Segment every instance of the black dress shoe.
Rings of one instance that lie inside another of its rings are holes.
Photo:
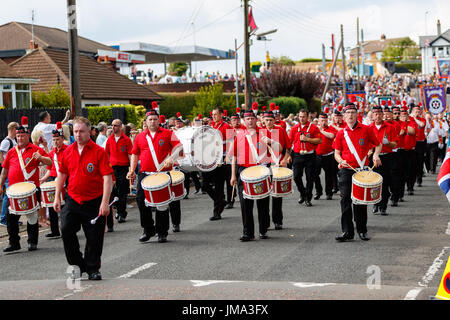
[[[100,271],[96,271],[98,272],[89,273],[88,275],[88,279],[91,280],[102,280],[102,277]]]
[[[263,234],[259,234],[259,238],[262,239],[268,239],[268,235],[265,233]]]
[[[60,237],[60,236],[59,232],[58,234],[50,232],[49,234],[48,232],[45,236],[45,237],[50,238]]]
[[[311,207],[312,205],[310,201],[308,200],[305,201],[305,206],[307,207]]]
[[[221,216],[216,214],[215,214],[208,220],[212,221],[219,220],[221,219]]]
[[[411,189],[409,192],[408,190],[408,195],[414,195],[414,193]]]
[[[232,209],[233,207],[233,203],[232,202],[228,203],[225,207],[225,209]]]
[[[386,212],[386,209],[380,209],[380,211],[381,215],[385,215],[384,216],[389,214]]]
[[[159,243],[163,243],[167,242],[167,236],[159,235],[158,236],[158,241]]]
[[[114,228],[112,227],[110,228],[109,229],[108,227],[107,232],[114,232]]]
[[[349,240],[353,240],[354,236],[353,235],[349,235],[349,234],[345,232],[343,233],[339,236],[335,237],[335,240],[342,242]]]
[[[115,213],[114,218],[115,216],[116,220],[119,220],[119,216],[120,217],[118,213]]]
[[[243,235],[240,237],[240,241],[245,242],[249,241],[254,240],[254,237],[252,237],[247,235]]]
[[[122,223],[126,222],[126,219],[124,217],[120,216],[119,217],[117,220],[118,220],[118,223]]]
[[[195,189],[197,190],[193,193],[195,194],[198,194],[200,192],[200,188],[199,189]]]
[[[417,185],[418,187],[422,187],[422,183],[418,183]]]
[[[392,201],[391,206],[394,207],[398,207],[398,202],[396,201]]]
[[[319,200],[322,195],[323,194],[317,194],[314,198],[314,200]]]
[[[399,202],[404,202],[404,200],[405,199],[401,198],[400,197]]]
[[[202,194],[207,194],[207,192],[206,191],[202,191]]]
[[[361,240],[366,241],[370,240],[370,239],[367,235],[367,233],[359,233],[359,236]]]
[[[298,201],[299,204],[301,204],[305,202],[305,198],[303,197],[301,197]]]
[[[37,249],[37,244],[31,243],[29,243],[28,246],[28,251],[36,251]]]
[[[327,195],[326,198],[326,200],[332,200],[332,195]]]
[[[157,233],[153,232],[148,232],[144,230],[143,234],[142,235],[139,239],[140,242],[145,242],[149,240],[149,239]]]
[[[378,205],[375,204],[373,207],[372,211],[374,214],[378,213],[379,208]]]
[[[339,190],[338,189],[334,189],[333,192],[334,194],[338,193]]]
[[[2,252],[11,252],[16,251],[21,249],[21,248],[20,244],[8,244],[8,246],[2,250],[4,251]]]
[[[173,230],[172,228],[173,232],[180,232],[180,228],[179,224],[177,225],[173,224]]]
[[[275,230],[282,230],[282,225],[280,224],[275,224]]]

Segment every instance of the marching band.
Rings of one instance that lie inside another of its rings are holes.
[[[332,200],[333,193],[340,192],[341,234],[334,239],[340,242],[352,240],[355,234],[353,219],[359,239],[370,240],[367,229],[367,206],[373,204],[373,214],[387,215],[389,199],[392,207],[397,207],[404,197],[405,187],[409,195],[413,195],[415,185],[421,187],[425,153],[431,154],[430,172],[436,170],[436,148],[445,133],[439,119],[425,116],[422,106],[399,101],[377,104],[366,114],[362,114],[355,101],[342,105],[326,106],[315,120],[302,108],[298,113],[299,124],[283,122],[279,107],[272,103],[260,113],[258,103],[242,111],[238,108],[228,117],[227,110],[215,106],[209,119],[198,114],[192,127],[185,127],[181,114],[167,122],[155,102],[146,114],[143,129],[132,141],[124,132],[121,119],[112,120],[112,131],[103,148],[91,141],[89,120],[78,116],[73,121],[75,143],[65,146],[63,129],[59,121],[53,131],[52,148],[49,154],[31,142],[27,118],[23,118],[16,134],[17,145],[7,152],[0,177],[0,193],[7,178],[10,184],[5,191],[9,201],[9,209],[6,216],[9,243],[3,252],[20,251],[19,220],[22,214],[27,216],[28,250],[33,251],[37,249],[39,227],[37,213],[41,205],[47,207],[51,230],[45,237],[55,238],[61,235],[68,264],[78,266],[81,273],[86,272],[91,280],[101,280],[100,265],[106,221],[114,201],[116,210],[115,219],[123,224],[127,217],[127,198],[137,177],[136,200],[143,232],[139,242],[146,242],[157,234],[159,243],[166,243],[171,219],[173,232],[179,232],[181,221],[181,200],[187,197],[191,177],[195,178],[196,194],[200,188],[198,173],[203,179],[202,189],[212,200],[212,221],[219,220],[225,208],[233,208],[235,197],[239,198],[243,227],[241,241],[246,242],[255,239],[253,208],[256,200],[259,239],[267,239],[270,226],[270,210],[275,231],[283,228],[283,197],[294,193],[293,182],[301,195],[297,203],[312,207],[314,186],[316,190],[315,202],[325,193],[326,200]],[[82,226],[86,239],[85,255],[80,252],[77,233]],[[39,178],[39,165],[46,165],[48,170],[44,177]],[[324,170],[324,187],[319,177]],[[304,185],[303,172],[307,178]]]

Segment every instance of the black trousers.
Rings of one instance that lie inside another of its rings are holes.
[[[272,199],[272,220],[274,224],[278,224],[282,225],[283,219],[282,202],[283,198],[281,197],[271,197]]]
[[[146,173],[139,173],[138,178],[136,200],[139,209],[140,215],[140,220],[141,226],[146,232],[151,233],[157,233],[162,236],[167,236],[169,227],[169,207],[165,210],[161,211],[156,209],[155,217],[155,221],[153,220],[152,213],[152,208],[145,205],[145,194],[143,188],[142,190],[141,181],[146,177]]]
[[[6,213],[6,217],[7,231],[9,235],[9,243],[13,245],[20,243],[19,228],[19,224],[18,223],[20,219],[21,215],[10,214],[9,205],[8,205]],[[27,222],[27,231],[28,237],[27,242],[30,244],[38,244],[39,226],[38,220],[35,224],[31,224]],[[41,193],[40,188],[37,188],[36,193],[36,198],[39,203],[41,199]]]
[[[334,164],[335,160],[334,157],[334,153],[329,155],[318,155],[316,158],[316,163],[315,184],[316,194],[323,194],[323,189],[321,184],[320,175],[322,169],[324,170],[325,176],[325,192],[327,196],[332,196],[333,182]]]
[[[76,265],[80,268],[81,272],[93,273],[99,270],[101,266],[101,257],[103,246],[106,217],[100,216],[94,225],[89,222],[98,216],[101,203],[102,197],[97,198],[80,204],[67,195],[65,205],[61,212],[61,230],[65,253],[69,265]],[[80,248],[77,233],[82,227],[86,238],[84,255],[80,252]]]
[[[179,225],[181,222],[181,207],[180,200],[176,200],[178,201],[172,201],[169,205],[169,207],[170,217],[173,225]]]
[[[230,164],[225,164],[223,165],[225,168],[225,174],[226,190],[227,192],[226,197],[226,201],[227,203],[231,203],[231,199],[233,198],[233,204],[236,197],[236,189],[234,192],[234,197],[232,196],[233,190],[233,188],[230,183],[231,178],[232,168]]]
[[[417,162],[416,158],[417,154],[414,149],[410,150],[405,150],[404,155],[404,161],[406,173],[406,182],[407,190],[409,191],[413,191],[417,175],[416,170],[417,172]]]
[[[222,165],[213,170],[209,172],[203,172],[203,178],[205,179],[204,184],[204,189],[210,197],[214,202],[213,215],[219,215],[222,213],[225,206],[225,202],[224,187],[226,174],[226,170],[224,165]],[[214,185],[214,188],[211,186]]]
[[[439,149],[438,148],[438,142],[434,142],[436,143],[427,143],[426,154],[426,163],[426,167],[428,171],[435,173],[436,171],[437,162]]]
[[[243,225],[243,234],[254,238],[254,228],[253,209],[255,200],[247,199],[243,199],[243,184],[240,178],[240,173],[246,168],[239,166],[237,171],[238,187],[238,193],[240,201],[241,212]],[[270,198],[269,196],[262,199],[256,200],[258,214],[259,232],[261,234],[265,234],[270,224],[269,206]]]
[[[391,171],[392,153],[388,153],[383,155],[380,155],[380,159],[382,164],[380,167],[374,168],[374,171],[378,173],[382,176],[383,180],[382,185],[382,197],[380,202],[374,205],[382,209],[386,209],[389,199],[391,195],[390,189],[392,184],[391,179],[392,172]],[[371,160],[371,167],[373,164]]]
[[[390,172],[391,178],[391,200],[394,202],[398,202],[401,197],[403,197],[402,192],[402,185],[404,193],[405,176],[404,167],[405,169],[404,154],[404,149],[398,149],[397,151],[392,153],[391,158],[391,174]]]
[[[352,180],[352,176],[354,173],[354,171],[350,169],[345,168],[338,171],[338,179],[339,188],[341,195],[340,205],[341,207],[341,224],[342,232],[347,232],[350,236],[354,236],[354,227],[352,219],[354,218],[356,224],[356,228],[358,233],[367,233],[367,205],[361,205],[353,204],[351,198]]]
[[[59,222],[59,218],[58,213],[52,208],[54,207],[49,207],[48,209],[51,233],[55,235],[60,235]]]
[[[195,189],[198,190],[201,188],[200,182],[198,176],[198,172],[192,172],[182,171],[184,174],[185,175],[184,186],[186,190],[186,195],[189,195],[190,191],[190,180],[192,179],[193,183],[194,181]]]
[[[117,209],[117,214],[125,219],[127,215],[126,207],[127,197],[130,192],[129,185],[129,181],[126,177],[129,170],[129,166],[113,166],[114,174],[116,181],[114,187],[114,191],[115,195],[120,199],[114,204]]]
[[[301,197],[307,199],[305,200],[311,201],[312,197],[312,193],[315,179],[315,170],[316,156],[315,152],[310,154],[305,154],[293,153],[293,164],[294,180],[300,193]],[[306,177],[306,189],[304,186],[302,179],[304,170]]]
[[[425,160],[426,146],[426,140],[422,141],[417,141],[416,144],[415,148],[416,152],[416,179],[417,183],[422,183],[422,177],[424,172],[423,169],[424,164]]]

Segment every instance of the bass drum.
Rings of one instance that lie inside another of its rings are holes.
[[[203,126],[199,127],[184,127],[174,132],[182,144],[183,145],[184,157],[178,159],[177,162],[181,170],[189,172],[196,171],[208,172],[214,170],[217,166],[222,164],[223,154],[223,141],[220,132],[208,126]]]

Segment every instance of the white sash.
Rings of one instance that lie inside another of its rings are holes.
[[[36,170],[36,168],[31,171],[32,172],[28,174],[25,167],[27,166],[24,163],[24,162],[21,151],[19,149],[17,145],[16,147],[16,151],[18,155],[19,163],[24,177],[25,181],[27,181],[32,177]]]
[[[155,166],[158,172],[161,168],[162,164],[159,163],[156,155],[152,140],[151,139],[147,133],[146,136],[146,137],[149,148],[154,162]],[[156,137],[156,134],[155,135]]]
[[[365,163],[367,156],[361,161],[361,160],[350,138],[346,129],[344,129],[344,134],[345,140],[348,146],[350,151],[355,158],[359,165],[361,170],[364,168]]]
[[[54,163],[57,174],[59,171],[59,166],[56,152],[56,148],[55,151],[53,158]]]
[[[255,160],[256,160],[257,164],[259,164],[264,157],[265,155],[264,153],[262,156],[258,156],[258,153],[255,146],[254,145],[252,139],[250,135],[245,135],[251,151]]]

